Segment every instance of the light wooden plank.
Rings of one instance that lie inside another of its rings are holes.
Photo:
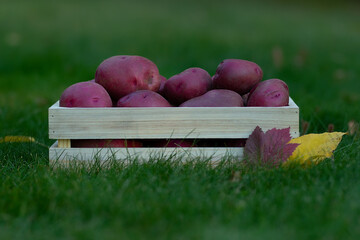
[[[289,99],[289,106],[287,107],[292,108],[297,108],[298,109],[299,108],[292,98],[290,96]]]
[[[71,140],[69,139],[59,139],[58,142],[58,146],[61,148],[71,148]]]
[[[134,159],[144,162],[149,161],[149,159],[156,159],[160,158],[165,159],[169,158],[174,159],[180,159],[183,161],[197,159],[209,159],[213,162],[216,162],[225,157],[230,157],[241,160],[243,156],[243,148],[169,148],[60,148],[56,141],[53,146],[49,149],[49,155],[50,165],[58,162],[65,163],[70,163],[74,161],[84,161],[86,162],[98,160],[102,162],[110,160],[117,160],[127,162]]]
[[[58,102],[49,108],[49,139],[135,139],[194,138],[247,138],[256,126],[260,126],[264,131],[273,128],[283,128],[290,127],[290,132],[293,138],[299,136],[299,109],[291,98],[290,105],[285,107],[230,107],[208,108],[204,107],[194,108],[63,108],[58,106]]]

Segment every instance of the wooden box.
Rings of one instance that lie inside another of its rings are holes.
[[[59,107],[59,101],[49,108],[49,138],[57,140],[49,150],[50,164],[55,162],[67,164],[73,161],[92,161],[96,159],[102,161],[113,159],[125,161],[135,158],[146,161],[151,157],[180,155],[185,159],[199,157],[207,158],[216,161],[227,155],[242,159],[243,148],[219,147],[221,148],[210,147],[202,148],[198,147],[184,148],[94,148],[72,148],[70,139],[232,139],[247,138],[258,125],[265,131],[272,128],[290,128],[291,137],[299,137],[299,108],[290,97],[289,106],[281,107],[224,107],[166,108],[69,108]]]

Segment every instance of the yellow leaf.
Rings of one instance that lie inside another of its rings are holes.
[[[342,132],[330,132],[332,133],[313,134],[309,134],[290,140],[289,143],[298,143],[300,144],[295,150],[286,163],[297,162],[301,164],[308,163],[309,161],[317,163],[327,158],[332,157],[334,151],[340,142],[342,138],[346,133]]]
[[[0,143],[9,142],[11,143],[16,142],[36,142],[36,141],[33,137],[25,136],[6,136],[2,138],[0,138]]]

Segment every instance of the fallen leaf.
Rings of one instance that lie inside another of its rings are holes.
[[[334,151],[340,142],[342,138],[346,133],[342,132],[334,132],[330,133],[314,134],[309,134],[290,140],[289,143],[294,143],[301,144],[295,150],[289,158],[286,164],[290,163],[295,162],[302,164],[310,162],[318,163],[324,159],[332,157]]]
[[[244,152],[246,159],[247,162],[255,163],[260,162],[262,158],[263,160],[264,136],[265,134],[259,126],[257,126],[251,134],[247,140],[244,148]]]
[[[281,129],[277,129],[275,128],[268,130],[265,134],[264,159],[267,161],[273,162],[277,165],[283,163],[281,162],[285,162],[298,146],[300,144],[294,143],[288,143],[291,139],[290,130],[290,126],[289,128]]]
[[[36,140],[35,138],[28,136],[6,136],[2,138],[0,138],[0,144],[3,143],[24,143],[29,142],[34,143],[43,147],[48,148],[49,148],[48,146],[44,144],[37,141]]]
[[[6,136],[2,138],[0,138],[0,143],[8,142],[12,143],[13,142],[20,142],[18,143],[25,142],[36,142],[36,141],[33,137],[25,136]]]
[[[295,143],[288,144],[291,138],[290,133],[290,128],[281,129],[277,129],[273,128],[264,133],[261,128],[257,126],[247,140],[244,148],[245,162],[253,165],[257,165],[271,167],[277,167],[288,159],[288,158],[293,152],[299,144]]]

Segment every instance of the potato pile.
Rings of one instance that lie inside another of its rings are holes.
[[[206,70],[195,67],[187,69],[182,72],[167,79],[159,74],[157,66],[147,58],[139,56],[120,55],[111,57],[103,61],[96,70],[95,79],[90,81],[77,83],[67,88],[60,97],[60,107],[242,107],[246,106],[257,107],[276,107],[289,105],[289,92],[286,83],[278,79],[270,79],[261,82],[263,75],[263,71],[256,63],[239,59],[227,59],[221,62],[217,68],[215,74],[212,78]]]
[[[93,80],[74,84],[67,88],[62,94],[60,100],[60,107],[184,107],[274,107],[287,106],[289,102],[289,92],[286,83],[278,79],[271,79],[262,81],[263,71],[256,63],[239,59],[227,59],[221,62],[217,68],[215,74],[212,78],[206,70],[195,67],[187,69],[182,72],[167,79],[159,74],[157,66],[149,59],[139,56],[120,55],[111,57],[103,61],[98,67]],[[190,147],[195,145],[193,141],[176,139],[168,140],[135,140],[113,139],[96,140],[91,139],[87,140],[71,140],[72,147],[180,147]],[[196,145],[200,147],[240,147],[245,145],[245,139],[207,139],[198,141]]]

